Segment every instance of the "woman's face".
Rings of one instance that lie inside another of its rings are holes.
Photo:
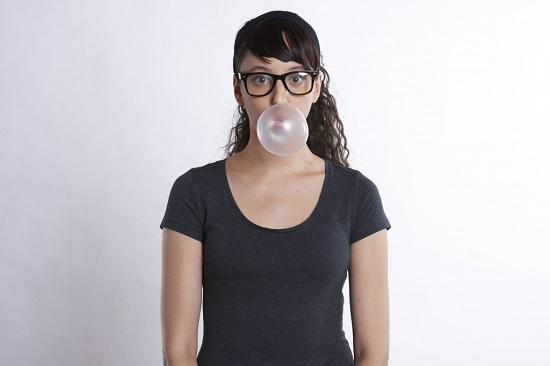
[[[320,93],[321,83],[320,73],[315,81],[313,89],[309,94],[297,96],[289,93],[284,86],[281,80],[277,81],[272,91],[267,95],[260,97],[256,97],[250,96],[247,92],[243,81],[239,81],[235,76],[233,81],[234,89],[234,94],[238,103],[245,106],[251,124],[250,128],[255,130],[259,118],[265,109],[273,105],[283,103],[288,103],[297,107],[306,118],[308,115],[312,104],[317,101]],[[239,70],[241,73],[262,72],[279,75],[297,70],[304,70],[304,66],[293,61],[283,62],[275,58],[268,58],[266,62],[252,54],[251,52],[247,52]]]

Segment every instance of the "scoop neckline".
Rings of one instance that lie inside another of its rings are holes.
[[[285,228],[271,228],[259,225],[251,221],[241,210],[232,194],[227,175],[226,162],[228,158],[221,160],[221,173],[223,177],[224,188],[233,208],[237,213],[237,214],[246,224],[263,231],[278,233],[290,232],[298,230],[308,225],[312,221],[314,220],[320,210],[326,195],[329,175],[329,160],[323,159],[325,165],[324,178],[322,188],[316,204],[313,210],[305,220],[293,226]]]

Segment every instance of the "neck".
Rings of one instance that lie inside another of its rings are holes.
[[[251,139],[245,149],[239,153],[242,159],[248,163],[250,167],[274,174],[286,174],[298,172],[308,169],[320,158],[313,154],[307,145],[297,152],[288,156],[281,156],[273,155],[263,148],[257,139]]]

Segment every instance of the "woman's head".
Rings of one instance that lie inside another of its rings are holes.
[[[261,15],[247,22],[239,31],[236,37],[234,46],[233,69],[234,73],[238,72],[247,51],[261,58],[274,57],[284,62],[291,61],[296,62],[311,70],[318,70],[321,66],[319,41],[313,28],[304,20],[296,14],[282,11],[273,11]]]
[[[277,64],[284,63],[301,65],[303,70],[320,72],[315,81],[317,85],[311,90],[316,96],[309,95],[293,98],[297,104],[304,104],[304,100],[309,100],[310,105],[306,109],[300,108],[307,117],[308,126],[310,132],[307,145],[314,154],[342,165],[348,166],[347,157],[349,153],[346,144],[342,123],[338,115],[334,98],[328,91],[329,81],[329,76],[322,64],[319,42],[315,32],[311,26],[296,14],[282,11],[274,11],[262,15],[246,23],[239,31],[236,38],[234,47],[233,68],[235,75],[251,71],[240,69],[248,64],[250,59],[254,59],[260,62]],[[250,117],[257,119],[257,115],[252,111],[247,111],[243,103],[239,101],[238,118],[236,125],[232,129],[229,142],[226,148],[228,157],[244,149],[248,143],[250,136]],[[236,83],[244,83],[235,76]]]

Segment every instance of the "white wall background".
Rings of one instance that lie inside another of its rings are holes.
[[[281,8],[299,12],[316,28],[351,145],[353,165],[377,183],[392,223],[390,252],[392,312],[391,364],[431,366],[478,365],[550,365],[550,60],[550,5],[549,1],[507,0],[266,1],[221,1],[207,2],[131,0],[61,1],[0,0],[0,365],[152,365],[161,363],[159,312],[160,270],[160,223],[172,181],[188,169],[220,158],[235,108],[231,85],[231,63],[233,38],[240,24],[264,11]]]

